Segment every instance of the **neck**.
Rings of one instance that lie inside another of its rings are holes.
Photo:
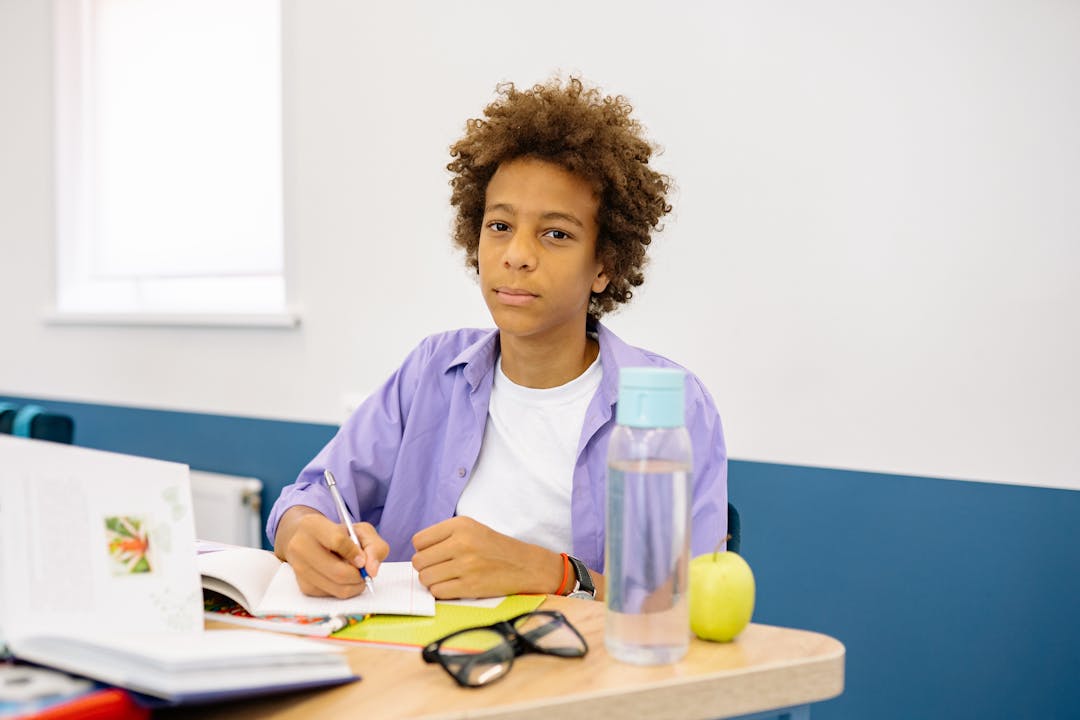
[[[599,342],[585,334],[584,326],[579,334],[556,343],[528,338],[512,337],[500,333],[500,345],[502,372],[515,384],[536,389],[543,389],[561,386],[581,375],[595,360],[599,352]]]

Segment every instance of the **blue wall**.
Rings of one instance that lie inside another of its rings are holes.
[[[847,647],[847,688],[841,697],[814,707],[817,720],[940,718],[1080,718],[1080,492],[733,461],[730,467],[730,496],[741,512],[743,553],[753,568],[759,585],[755,622],[817,630],[840,639]],[[46,401],[34,401],[75,418],[75,444],[183,462],[196,469],[259,477],[264,483],[264,513],[278,493],[337,430],[332,426]]]
[[[1080,718],[1080,492],[753,463],[732,462],[728,489],[742,519],[742,553],[754,569],[759,589],[754,621],[816,630],[840,639],[847,647],[847,688],[843,696],[814,710],[814,718],[874,719],[899,718]]]

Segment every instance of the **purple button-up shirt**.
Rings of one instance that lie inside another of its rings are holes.
[[[372,523],[390,547],[389,561],[409,561],[413,555],[412,536],[420,530],[454,516],[457,502],[477,461],[485,428],[499,345],[498,330],[461,329],[427,337],[378,391],[364,401],[317,456],[305,467],[294,484],[283,489],[268,518],[267,531],[272,543],[282,514],[293,505],[306,505],[334,519],[337,515],[322,475],[330,468],[353,518]],[[615,405],[618,395],[618,368],[626,366],[679,367],[661,356],[628,345],[599,323],[596,327],[603,373],[601,384],[588,406],[580,436],[572,484],[571,517],[573,548],[569,552],[595,571],[604,572],[606,458],[609,437],[615,425]],[[696,376],[687,373],[685,417],[693,451],[692,556],[712,551],[727,531],[727,458],[720,418],[710,395]],[[513,478],[507,478],[506,492],[514,493]]]

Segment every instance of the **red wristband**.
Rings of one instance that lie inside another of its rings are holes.
[[[562,579],[558,588],[555,593],[557,595],[563,595],[567,585],[567,581],[570,575],[570,570],[571,564],[568,555],[565,553],[560,553],[564,563],[564,570]]]

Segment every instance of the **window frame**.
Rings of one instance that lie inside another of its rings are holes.
[[[278,149],[277,206],[282,262],[280,273],[268,274],[225,273],[172,277],[141,276],[120,279],[95,276],[93,269],[95,218],[94,178],[95,166],[94,90],[93,83],[95,0],[53,0],[54,62],[55,281],[52,306],[43,315],[47,324],[129,325],[150,326],[298,327],[301,314],[291,302],[285,215],[283,76],[282,4],[277,3],[277,145]],[[194,302],[196,285],[212,291],[210,297],[234,297],[238,302],[214,307]],[[174,294],[187,283],[188,305],[154,301],[153,297]],[[255,306],[244,308],[244,300],[251,296],[262,298]]]

